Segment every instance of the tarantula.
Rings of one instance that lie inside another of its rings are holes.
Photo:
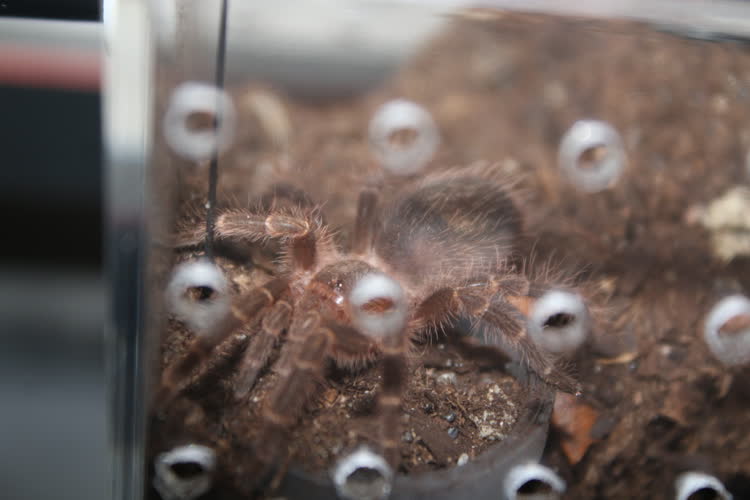
[[[522,232],[521,214],[498,170],[490,167],[472,167],[432,174],[396,189],[392,202],[382,204],[378,188],[364,188],[359,197],[355,223],[348,251],[338,247],[318,208],[303,195],[282,194],[293,201],[291,208],[272,203],[256,210],[229,209],[219,213],[215,226],[216,241],[260,243],[276,239],[281,250],[275,277],[263,285],[227,302],[226,313],[206,322],[185,356],[167,367],[162,378],[161,400],[173,399],[193,370],[209,359],[213,348],[240,326],[256,325],[240,366],[240,377],[234,393],[239,400],[247,397],[278,343],[282,342],[280,358],[273,368],[279,380],[262,403],[261,442],[253,452],[268,470],[283,457],[284,439],[320,386],[328,361],[350,370],[378,360],[383,378],[377,402],[380,420],[380,451],[393,468],[398,466],[399,419],[401,398],[408,381],[407,358],[414,343],[462,318],[473,320],[475,329],[483,331],[480,342],[471,336],[459,338],[476,354],[503,348],[550,384],[569,392],[578,392],[576,381],[556,364],[554,355],[533,342],[526,323],[536,300],[550,286],[532,281],[511,264],[515,245]],[[583,319],[546,308],[545,325],[553,329],[586,324]],[[176,246],[187,247],[201,245],[205,238],[204,228],[186,228],[178,233]],[[189,285],[181,284],[183,291],[204,296],[212,291],[194,282],[192,292]]]

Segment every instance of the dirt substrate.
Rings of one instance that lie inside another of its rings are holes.
[[[630,23],[559,19],[539,16],[482,13],[458,18],[402,72],[375,93],[359,99],[322,103],[285,100],[286,122],[258,119],[251,97],[259,88],[234,90],[243,119],[235,148],[222,158],[221,194],[228,203],[245,204],[279,177],[300,183],[316,200],[326,200],[326,215],[345,241],[360,186],[382,175],[366,144],[367,121],[378,106],[394,96],[417,100],[434,115],[444,140],[429,169],[439,169],[483,161],[499,163],[511,179],[521,177],[527,237],[521,248],[541,263],[551,258],[555,265],[582,274],[588,284],[610,296],[611,325],[578,353],[573,363],[585,395],[571,404],[559,404],[545,458],[569,483],[567,498],[670,498],[675,475],[685,469],[702,469],[716,474],[738,498],[750,498],[750,385],[747,371],[726,369],[711,356],[701,338],[704,318],[714,303],[727,293],[750,293],[750,259],[741,255],[725,259],[696,214],[735,185],[747,185],[746,155],[750,148],[750,57],[744,46],[681,39]],[[405,409],[404,469],[416,471],[452,465],[461,453],[456,447],[466,440],[470,457],[488,443],[479,436],[483,402],[497,393],[513,401],[514,383],[500,373],[479,373],[449,350],[431,346],[434,364],[415,369]],[[339,374],[324,390],[319,404],[305,419],[327,447],[307,447],[300,429],[292,452],[312,468],[327,466],[337,451],[372,433],[370,420],[343,416],[370,411],[376,380],[365,372],[357,376]],[[622,134],[628,157],[627,169],[614,187],[592,195],[579,192],[558,175],[557,147],[563,133],[581,117],[606,120]],[[182,207],[201,206],[205,192],[205,171],[185,169],[181,173]],[[167,337],[164,362],[179,350],[185,334],[175,327]],[[509,413],[497,416],[499,435],[513,417],[512,406],[504,405]],[[448,370],[457,375],[456,385],[437,385],[437,378]],[[222,450],[231,448],[220,425],[212,439]],[[586,417],[567,425],[565,417],[583,409]],[[158,451],[164,442],[155,432],[150,450]],[[572,453],[570,442],[583,443]]]

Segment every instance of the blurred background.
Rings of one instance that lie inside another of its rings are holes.
[[[106,437],[106,398],[102,338],[106,299],[102,276],[102,151],[98,63],[101,9],[98,0],[0,0],[0,200],[6,231],[0,253],[0,393],[3,397],[0,413],[0,489],[3,498],[16,500],[48,498],[103,499],[108,497],[109,471]],[[65,66],[85,69],[83,80],[65,76]],[[76,52],[81,56],[67,60],[58,56]]]

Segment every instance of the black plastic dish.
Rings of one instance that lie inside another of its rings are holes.
[[[423,499],[442,500],[472,499],[479,500],[505,500],[503,484],[507,473],[515,465],[529,461],[538,461],[542,454],[547,438],[549,421],[554,400],[554,390],[534,376],[523,373],[519,378],[528,388],[521,413],[509,436],[489,449],[474,460],[462,466],[410,476],[398,475],[395,479],[389,500]],[[291,469],[275,496],[291,499],[328,500],[337,498],[335,487],[328,476],[313,476]]]

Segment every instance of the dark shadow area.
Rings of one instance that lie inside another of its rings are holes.
[[[2,140],[3,167],[0,171],[0,213],[4,214],[5,230],[9,243],[0,247],[0,259],[23,263],[28,262],[99,268],[102,262],[101,193],[101,102],[99,94],[0,87],[0,136]]]
[[[106,293],[101,274],[102,260],[102,177],[101,100],[99,94],[16,88],[0,85],[0,155],[0,208],[5,236],[0,251],[0,315],[3,324],[0,348],[0,392],[3,396],[3,426],[0,435],[4,453],[0,453],[0,465],[4,471],[0,483],[4,499],[70,498],[98,500],[107,498],[110,472],[106,436],[106,384],[102,344],[106,304]],[[0,5],[11,5],[12,1],[0,0]]]
[[[10,16],[15,17],[28,17],[67,20],[74,20],[95,21],[101,19],[101,0],[0,0],[0,17]]]

